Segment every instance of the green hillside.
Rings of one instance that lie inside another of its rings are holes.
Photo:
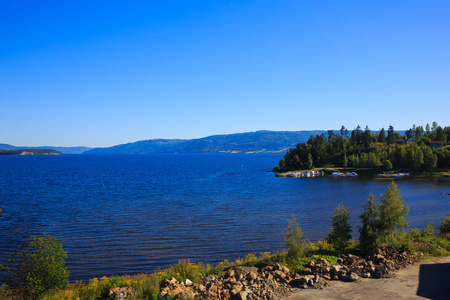
[[[83,153],[85,154],[138,154],[161,153],[268,153],[283,152],[287,149],[294,146],[300,141],[306,141],[311,135],[324,133],[326,131],[317,130],[313,131],[261,131],[223,135],[216,135],[198,139],[184,140],[172,140],[162,139],[141,141],[105,148],[97,148]]]

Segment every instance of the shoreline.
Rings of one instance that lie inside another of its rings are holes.
[[[324,176],[329,178],[333,172],[340,172],[349,173],[354,172],[364,178],[383,179],[413,178],[427,179],[428,178],[450,178],[450,170],[437,170],[430,172],[426,171],[420,172],[408,170],[393,170],[389,172],[386,172],[381,169],[357,168],[315,168],[311,170],[296,170],[281,172],[275,172],[275,177],[280,177],[284,178],[289,177],[320,177]],[[296,174],[301,173],[305,173],[307,172],[320,172],[323,174],[316,176],[296,176]],[[377,175],[382,174],[387,174],[394,175],[403,174],[408,172],[408,176],[376,177]]]

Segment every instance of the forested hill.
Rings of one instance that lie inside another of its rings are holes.
[[[10,150],[31,149],[50,149],[61,152],[65,154],[80,154],[88,150],[92,149],[93,148],[83,147],[84,146],[76,147],[72,147],[44,146],[36,147],[22,146],[20,147],[7,144],[0,144],[0,150]]]
[[[56,151],[52,149],[19,149],[17,150],[0,150],[0,155],[62,155],[63,153]]]
[[[138,154],[161,153],[268,153],[283,152],[287,149],[295,146],[298,142],[306,141],[311,135],[324,133],[327,131],[318,130],[313,131],[261,131],[223,135],[216,135],[198,139],[182,140],[174,140],[164,139],[148,140],[114,146],[107,148],[97,148],[86,152],[83,154]]]
[[[391,125],[387,131],[382,129],[374,135],[367,126],[364,131],[358,126],[354,131],[350,132],[343,126],[338,133],[331,130],[326,133],[318,134],[309,138],[307,142],[302,142],[291,148],[274,168],[275,172],[317,168],[324,167],[378,168],[388,171],[392,169],[429,170],[437,168],[446,169],[450,168],[450,127],[441,128],[435,121],[432,126],[427,125],[425,130],[422,126],[414,126],[402,134],[395,131]]]

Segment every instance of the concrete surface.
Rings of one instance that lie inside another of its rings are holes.
[[[330,286],[324,289],[312,290],[307,289],[305,290],[299,289],[291,296],[285,300],[316,299],[359,299],[363,300],[382,299],[423,299],[450,300],[450,256],[431,259],[412,265],[398,271],[391,278],[377,279],[362,279],[356,282],[346,282],[330,281]]]

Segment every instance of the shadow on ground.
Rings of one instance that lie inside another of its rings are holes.
[[[416,295],[427,298],[432,299],[440,300],[441,299],[450,299],[450,263],[442,263],[440,264],[421,264],[419,272],[419,283]]]

